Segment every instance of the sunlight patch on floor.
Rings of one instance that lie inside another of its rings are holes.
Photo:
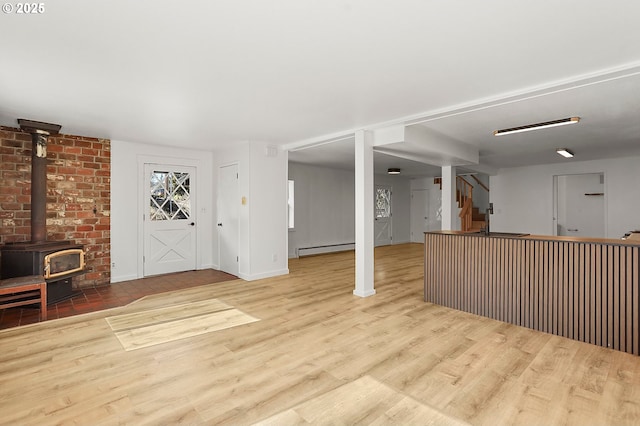
[[[130,313],[107,317],[106,320],[125,350],[129,351],[196,336],[258,321],[260,320],[216,299],[201,301],[170,306],[166,306]]]
[[[466,422],[456,419],[417,401],[368,376],[364,376],[360,378],[259,422],[255,425],[310,424],[413,424],[454,426],[469,425]]]

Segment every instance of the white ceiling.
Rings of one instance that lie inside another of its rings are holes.
[[[571,148],[579,160],[640,154],[640,25],[640,2],[583,0],[518,2],[512,0],[388,1],[237,0],[215,1],[84,1],[59,0],[44,3],[46,11],[38,15],[1,14],[0,37],[4,61],[0,67],[0,124],[15,127],[17,117],[62,124],[62,132],[136,142],[212,150],[254,139],[288,146],[345,137],[357,129],[381,127],[390,124],[413,124],[425,127],[434,138],[464,143],[480,149],[480,163],[491,168],[562,161],[553,150],[560,145]],[[293,160],[347,162],[352,156],[348,140],[290,154]],[[496,138],[492,130],[579,115],[583,120],[577,125]],[[376,154],[376,167],[386,164],[420,170],[423,165]]]

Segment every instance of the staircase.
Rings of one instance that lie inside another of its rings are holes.
[[[478,208],[473,206],[472,211],[472,217],[471,228],[468,230],[471,232],[475,232],[479,231],[485,227],[486,214],[484,213],[480,213]]]
[[[459,216],[461,219],[461,230],[465,232],[475,232],[479,231],[485,227],[486,213],[480,213],[478,208],[473,206],[473,199],[472,195],[473,191],[473,187],[463,176],[457,176],[456,183],[456,199],[458,206],[461,210]],[[434,178],[434,184],[438,184],[442,190],[442,178]],[[473,175],[472,176],[481,187],[488,191],[489,189]]]

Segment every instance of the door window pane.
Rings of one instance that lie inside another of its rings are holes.
[[[150,210],[149,214],[150,220],[175,220],[188,219],[190,215],[191,204],[190,199],[190,178],[189,173],[160,171],[152,171],[150,179]]]
[[[390,218],[391,208],[390,202],[391,200],[391,190],[388,188],[384,188],[379,187],[376,188],[375,207],[375,218]]]

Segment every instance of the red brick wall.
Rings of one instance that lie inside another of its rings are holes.
[[[56,137],[49,137],[47,145],[47,241],[70,240],[78,244],[83,244],[85,249],[85,259],[90,272],[73,278],[74,287],[83,287],[110,283],[110,140],[60,134]],[[2,225],[0,229],[0,243],[30,241],[31,135],[18,129],[0,126],[0,219]]]

